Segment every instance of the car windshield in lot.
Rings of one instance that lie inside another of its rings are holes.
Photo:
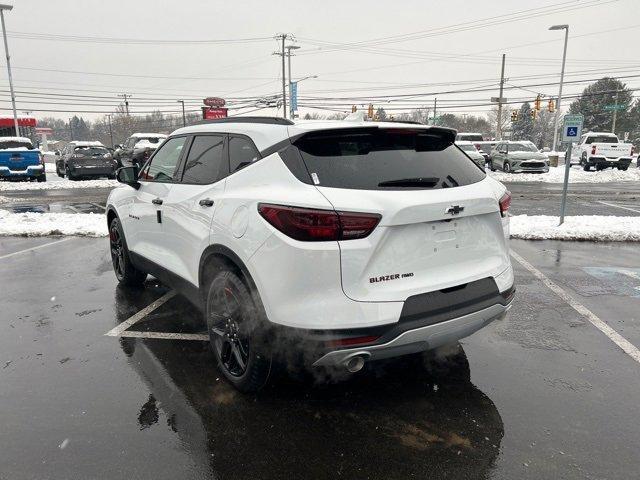
[[[587,138],[585,143],[589,144],[596,143],[618,143],[618,141],[617,137],[613,136],[608,136],[602,135],[604,136],[597,136],[587,137]]]
[[[516,143],[514,144],[510,144],[508,148],[509,148],[509,152],[536,152],[538,151],[536,147],[532,145],[528,144],[520,143]]]
[[[30,150],[34,148],[32,144],[29,142],[25,142],[13,140],[8,140],[10,141],[0,141],[0,150],[20,148],[25,148],[30,149]]]
[[[108,149],[104,147],[88,146],[79,146],[74,149],[74,155],[91,156],[101,156],[110,153]]]
[[[477,152],[477,150],[475,146],[473,145],[459,145],[459,146],[463,151],[470,152]]]
[[[478,182],[486,177],[453,143],[448,133],[408,129],[350,129],[339,132],[333,131],[313,133],[304,137],[296,143],[308,170],[318,185],[338,188],[359,189],[420,188],[434,189],[456,187]]]

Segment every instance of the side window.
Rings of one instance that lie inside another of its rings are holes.
[[[150,163],[140,175],[140,179],[145,181],[168,182],[173,181],[176,167],[180,158],[183,147],[186,141],[186,137],[177,137],[167,141],[161,148],[157,150]]]
[[[593,142],[593,138],[595,137],[591,137],[587,136],[585,140],[586,145],[587,144],[591,144]]]
[[[223,160],[224,136],[212,135],[203,135],[201,136],[195,136],[185,163],[182,179],[182,183],[201,184],[210,184],[216,182],[220,177],[220,170]]]
[[[244,137],[229,136],[229,146],[230,174],[254,162],[260,158],[260,155],[251,141]]]

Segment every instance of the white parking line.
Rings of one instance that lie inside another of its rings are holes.
[[[136,323],[140,321],[150,313],[165,303],[176,295],[176,292],[170,291],[150,304],[146,307],[115,327],[104,335],[109,336],[122,336],[122,333]]]
[[[638,213],[640,213],[640,210],[632,208],[625,206],[618,205],[603,201],[597,201],[598,203],[612,207],[623,209],[631,211]]]
[[[106,208],[103,206],[96,203],[90,203],[90,204],[99,208],[103,210],[104,211],[106,211]]]
[[[628,355],[637,362],[640,363],[640,350],[619,334],[605,322],[584,306],[575,300],[557,284],[550,279],[519,255],[511,250],[511,256],[526,269],[542,282],[557,295],[591,323],[619,347]]]
[[[74,237],[68,237],[62,239],[40,245],[22,250],[1,256],[0,255],[0,260],[7,258],[24,253],[36,250],[56,244],[67,241],[72,239]]]
[[[141,338],[152,339],[182,340],[200,341],[209,341],[209,336],[205,334],[174,333],[164,332],[144,331],[125,331],[118,336],[123,337]]]

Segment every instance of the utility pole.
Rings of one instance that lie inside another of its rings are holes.
[[[437,106],[437,98],[438,97],[434,98],[434,106],[433,117],[433,121],[432,125],[436,126],[436,122]]]
[[[183,100],[177,100],[177,102],[182,104],[182,111],[183,123],[183,127],[186,127],[186,123],[185,106],[185,101]]]
[[[131,94],[123,93],[124,94],[119,94],[118,96],[124,99],[126,114],[128,117],[129,115],[129,107],[128,98],[132,97],[132,95]]]
[[[611,133],[615,133],[615,132],[617,117],[618,98],[619,90],[616,90],[615,96],[614,107],[612,123]]]
[[[69,118],[69,125],[71,141],[75,140],[74,139],[73,131],[72,118]]]
[[[286,57],[285,48],[285,42],[287,38],[290,38],[290,35],[283,33],[276,36],[275,38],[281,40],[281,52],[274,52],[274,55],[278,55],[282,57],[282,94],[283,116],[285,118],[287,118],[286,88],[285,55]]]
[[[497,140],[502,140],[502,110],[504,81],[505,81],[504,75],[506,54],[502,54],[501,74],[500,85],[498,101],[497,124],[497,129],[496,131],[497,135]]]
[[[111,148],[115,147],[114,146],[113,136],[111,118],[111,114],[107,114],[109,130],[111,144]]]
[[[13,7],[12,5],[0,4],[0,16],[2,27],[5,51],[6,57],[6,61],[10,91],[13,112],[15,133],[16,137],[20,135],[17,114],[15,98],[10,61],[10,57],[7,40],[4,16],[4,10],[11,11]]]

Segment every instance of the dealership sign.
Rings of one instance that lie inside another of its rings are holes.
[[[218,108],[202,107],[203,115],[203,119],[207,120],[210,119],[215,119],[226,118],[228,115],[228,108]]]
[[[208,97],[203,100],[204,104],[209,107],[216,108],[221,108],[225,106],[226,102],[224,99],[216,97]]]

